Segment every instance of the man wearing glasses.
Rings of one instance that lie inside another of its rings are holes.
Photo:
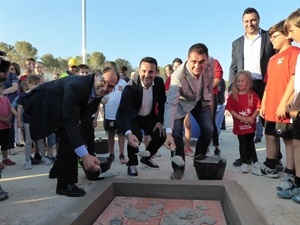
[[[91,171],[98,171],[100,163],[98,159],[89,153],[86,147],[85,128],[85,124],[89,122],[91,117],[97,110],[103,96],[111,92],[119,79],[119,74],[113,67],[105,67],[102,76],[98,73],[85,76],[69,76],[63,79],[56,80],[45,83],[37,87],[29,94],[28,105],[25,109],[25,113],[29,115],[31,119],[30,124],[31,139],[36,140],[45,137],[54,132],[59,137],[58,148],[58,158],[49,173],[49,178],[57,178],[57,184],[56,193],[60,195],[64,195],[72,197],[80,197],[85,195],[85,191],[74,184],[78,182],[78,157],[82,158],[84,169]]]

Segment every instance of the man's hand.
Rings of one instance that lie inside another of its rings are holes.
[[[134,134],[130,133],[126,136],[126,137],[128,141],[128,144],[131,146],[135,148],[138,148],[139,146],[139,140]]]
[[[95,172],[99,170],[100,166],[100,162],[96,157],[89,154],[87,154],[82,157],[83,164],[85,169],[91,171]]]
[[[163,125],[159,122],[157,122],[154,127],[153,132],[157,129],[159,130],[160,137],[163,136],[165,136],[165,132],[163,128]]]
[[[164,144],[166,147],[167,148],[172,151],[175,151],[176,147],[174,140],[174,139],[171,133],[167,133],[166,135],[166,139]]]

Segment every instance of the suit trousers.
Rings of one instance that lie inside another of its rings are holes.
[[[131,128],[132,134],[133,134],[138,138],[140,143],[142,142],[143,136],[142,130],[151,136],[151,140],[148,145],[146,149],[146,150],[150,152],[150,157],[145,157],[145,159],[149,159],[154,155],[155,155],[158,150],[163,144],[165,141],[165,136],[160,136],[159,131],[157,128],[154,132],[153,130],[157,122],[157,121],[156,117],[152,115],[147,115],[149,116],[137,116],[131,123]],[[138,148],[135,148],[127,144],[128,161],[126,165],[129,166],[138,165],[138,158],[136,154],[139,150]]]
[[[95,130],[93,126],[94,117],[90,117],[86,122],[81,124],[81,132],[83,137],[85,138],[88,152],[91,155],[96,156],[95,153]]]
[[[56,133],[59,139],[58,144],[57,159],[53,165],[53,166],[50,171],[50,173],[56,174],[58,175],[57,184],[60,186],[64,186],[77,183],[78,181],[78,157],[74,150],[71,148],[69,140],[66,132],[65,129],[59,129]]]
[[[200,134],[197,140],[195,152],[195,156],[199,155],[200,154],[204,156],[206,155],[207,149],[209,146],[213,133],[214,128],[213,127],[213,123],[211,111],[209,107],[210,106],[203,106],[201,101],[202,100],[198,101],[196,106],[191,110],[191,113],[195,119],[200,128]],[[175,152],[171,152],[171,156],[178,155],[182,157],[185,161],[184,145],[183,136],[183,123],[184,117],[182,118],[176,119],[174,122],[173,134],[174,140],[176,147]],[[180,167],[174,163],[172,161],[172,166],[174,170],[181,169],[179,170],[184,170],[184,167]]]

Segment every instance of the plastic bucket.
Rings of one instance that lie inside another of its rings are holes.
[[[199,180],[222,180],[224,175],[227,162],[227,160],[223,158],[212,156],[206,156],[203,160],[203,156],[196,156],[194,159],[194,166]]]

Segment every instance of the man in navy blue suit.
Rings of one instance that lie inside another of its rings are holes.
[[[69,76],[65,78],[45,83],[37,87],[29,94],[28,105],[25,109],[25,113],[30,114],[30,130],[32,139],[37,140],[47,136],[55,132],[59,138],[58,149],[58,158],[54,165],[50,171],[49,177],[54,178],[58,177],[57,184],[56,193],[62,195],[73,197],[80,197],[85,195],[85,191],[74,184],[78,182],[78,157],[82,158],[84,169],[91,171],[95,171],[99,170],[100,162],[96,157],[88,153],[86,145],[86,135],[85,124],[89,122],[91,117],[97,110],[100,102],[103,96],[111,92],[119,79],[119,75],[115,68],[111,67],[105,67],[102,74],[97,73],[85,76]],[[52,169],[55,174],[50,174]]]

